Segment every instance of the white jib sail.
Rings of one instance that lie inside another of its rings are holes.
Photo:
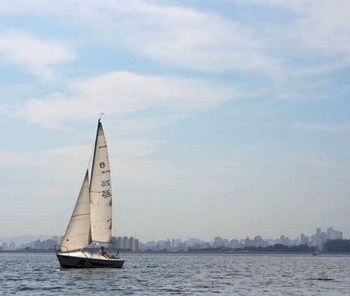
[[[103,242],[108,243],[112,242],[112,202],[111,179],[110,167],[107,146],[106,141],[101,122],[99,120],[97,131],[91,177],[90,188],[91,208],[90,206],[91,214],[91,227],[92,241],[97,242]]]
[[[85,175],[81,189],[73,212],[70,221],[68,225],[62,242],[60,247],[60,251],[71,251],[81,249],[85,247],[91,243],[90,220],[90,204],[89,185],[88,170]]]

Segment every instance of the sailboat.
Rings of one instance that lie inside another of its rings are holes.
[[[76,203],[61,244],[56,250],[56,255],[62,268],[121,268],[125,261],[117,255],[110,255],[104,252],[104,246],[101,247],[101,252],[94,251],[94,248],[89,247],[92,243],[107,244],[112,243],[112,203],[111,176],[107,145],[100,117],[98,121],[91,172],[91,180],[89,180],[89,174],[88,170],[86,171],[80,191]]]

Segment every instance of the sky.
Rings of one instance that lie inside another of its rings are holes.
[[[268,238],[276,238],[283,234],[293,238],[302,233],[310,236],[319,227],[325,230],[328,226],[343,231],[345,237],[350,237],[348,218],[350,210],[350,104],[349,100],[350,90],[350,2],[345,0],[173,0],[136,0],[132,1],[92,0],[65,0],[50,2],[42,0],[0,0],[0,188],[0,237],[23,235],[63,235],[70,217],[92,152],[97,121],[101,113],[110,153],[114,209],[113,236],[134,236],[143,241],[172,238],[187,239],[192,237],[209,240],[216,236],[241,239],[258,235]]]

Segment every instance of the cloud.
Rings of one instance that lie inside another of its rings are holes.
[[[285,34],[296,41],[295,45],[298,46],[302,45],[321,53],[334,55],[341,54],[345,55],[348,63],[350,62],[350,33],[350,23],[348,15],[350,8],[350,2],[345,0],[336,0],[332,1],[324,0],[269,0],[262,3],[261,1],[251,0],[250,2],[262,5],[268,5],[287,10],[295,13],[295,17],[294,21],[290,22]],[[284,25],[283,29],[286,29]]]
[[[300,163],[305,164],[310,166],[319,168],[328,169],[336,168],[336,165],[332,162],[328,160],[316,158],[305,158],[307,159],[303,159],[299,160]]]
[[[177,67],[212,72],[235,70],[247,72],[263,72],[268,75],[275,74],[279,71],[278,61],[266,55],[260,42],[260,37],[251,30],[245,28],[234,22],[213,14],[208,14],[197,10],[172,6],[161,6],[139,2],[138,7],[133,6],[130,11],[124,12],[124,19],[121,23],[118,19],[119,30],[129,44],[131,48],[148,57]],[[126,32],[122,30],[124,23],[131,24]],[[130,22],[131,18],[137,21]]]
[[[79,22],[90,27],[89,34],[93,38],[93,32],[100,36],[108,36],[108,38],[102,38],[117,49],[123,47],[137,54],[172,67],[209,72],[237,71],[251,73],[261,73],[269,77],[277,78],[288,74],[285,56],[281,56],[281,51],[300,57],[306,48],[314,53],[333,56],[335,60],[327,61],[321,64],[317,61],[318,68],[311,64],[311,70],[305,67],[295,71],[301,71],[307,74],[316,72],[321,73],[333,70],[350,62],[350,23],[347,16],[350,6],[349,2],[342,0],[311,0],[307,1],[297,0],[272,0],[264,1],[250,0],[246,1],[234,0],[227,2],[238,2],[245,5],[253,4],[250,14],[259,13],[259,6],[274,6],[279,10],[270,12],[278,15],[282,10],[292,14],[282,23],[276,23],[267,18],[262,28],[256,22],[244,23],[237,17],[229,19],[214,13],[207,13],[196,9],[164,4],[159,1],[144,1],[138,0],[120,3],[107,0],[96,1],[61,1],[48,6],[42,0],[30,1],[30,5],[21,1],[12,1],[1,5],[4,12],[44,15],[56,15],[72,16]],[[337,54],[343,55],[341,60]]]
[[[89,146],[70,146],[68,147],[61,147],[53,149],[34,151],[36,152],[24,152],[22,153],[18,152],[2,151],[0,158],[0,165],[4,167],[19,167],[23,166],[28,167],[52,167],[52,160],[54,159],[59,164],[65,161],[72,162],[81,156],[82,152],[88,154],[89,150]]]
[[[0,55],[8,62],[24,68],[25,69],[43,80],[50,80],[55,77],[55,73],[53,67],[58,64],[72,61],[74,59],[74,55],[71,49],[64,44],[56,41],[50,41],[41,39],[31,34],[18,31],[8,31],[0,33]]]
[[[108,41],[110,45],[126,47],[131,51],[139,55],[166,65],[183,69],[197,70],[206,72],[237,71],[260,73],[270,76],[277,76],[280,71],[279,61],[268,55],[264,52],[264,46],[258,32],[242,26],[238,23],[215,14],[202,12],[194,9],[170,5],[155,1],[151,2],[138,0],[118,2],[103,0],[98,2],[92,1],[62,1],[55,3],[53,7],[48,7],[44,1],[37,0],[28,5],[15,1],[8,5],[3,4],[3,11],[34,13],[44,15],[69,15],[90,28],[90,37],[96,32],[98,36],[108,36]],[[115,37],[110,38],[111,34]]]
[[[321,123],[298,123],[290,125],[291,128],[298,130],[304,131],[323,132],[350,132],[350,123],[337,123],[333,124]]]
[[[65,121],[86,118],[95,118],[99,112],[108,112],[108,114],[121,116],[138,112],[150,112],[154,109],[161,110],[162,116],[172,114],[184,115],[191,111],[209,107],[242,95],[232,87],[226,87],[214,84],[204,80],[194,79],[186,79],[174,77],[141,75],[130,72],[112,72],[104,75],[94,77],[81,81],[72,84],[69,93],[57,93],[45,98],[32,98],[21,104],[12,106],[14,114],[28,121],[56,128],[60,127]]]

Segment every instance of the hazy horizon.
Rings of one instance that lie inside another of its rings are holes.
[[[113,235],[138,237],[142,240],[170,236],[181,238],[243,237],[250,236],[277,237],[284,233],[290,237],[311,233],[318,227],[325,229],[330,226],[343,231],[344,237],[350,237],[350,183],[348,179],[350,164],[349,74],[350,70],[350,3],[339,0],[269,0],[171,1],[149,0],[121,1],[92,1],[64,0],[51,3],[41,0],[0,2],[0,76],[1,154],[0,236],[49,233],[64,235],[92,150],[99,113],[105,112],[102,118],[110,154],[114,211]]]
[[[7,242],[14,241],[19,241],[28,242],[33,239],[35,240],[38,239],[42,240],[49,239],[56,237],[63,237],[63,234],[59,235],[51,234],[53,235],[22,235],[16,236],[0,237],[0,244],[3,241]],[[212,241],[217,237],[221,236],[214,236],[211,238],[207,239],[195,236],[191,237],[182,238],[169,236],[167,237],[159,238],[155,237],[147,239],[141,239],[136,236],[130,235],[126,237],[135,237],[133,238],[138,239],[143,243],[151,241],[162,241],[170,239],[178,239],[184,241],[192,239],[197,239],[208,242]],[[316,233],[316,228],[313,233],[306,233],[302,232],[296,237],[292,237],[287,234],[281,234],[277,237],[266,237],[262,236],[263,240],[276,240],[283,236],[292,240],[299,238],[300,234],[304,234],[308,237],[310,237]],[[256,235],[241,237],[223,237],[221,238],[230,240],[232,239],[243,240],[247,238],[252,239],[257,236],[261,236],[260,234],[254,234]],[[117,234],[112,237],[124,237]],[[321,229],[322,232],[326,232],[327,228],[325,229]],[[350,239],[348,238],[343,235],[343,239]],[[340,229],[333,229],[339,231],[343,231]]]

